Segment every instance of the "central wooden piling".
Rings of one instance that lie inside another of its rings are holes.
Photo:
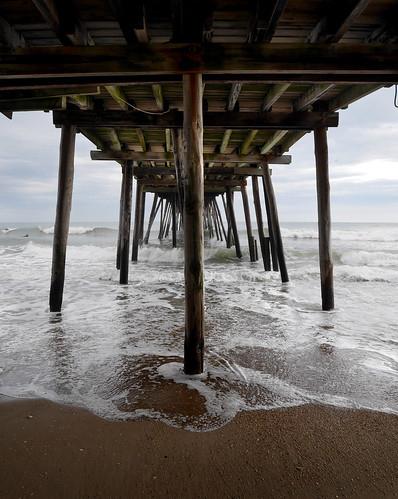
[[[315,156],[316,160],[316,171],[317,193],[318,215],[319,251],[321,282],[322,310],[332,310],[334,306],[333,271],[333,266],[331,244],[331,221],[330,198],[329,169],[328,158],[327,131],[325,127],[314,129]]]
[[[185,266],[185,333],[184,356],[184,373],[189,374],[198,374],[203,372],[204,337],[204,258],[203,237],[204,182],[203,147],[202,79],[200,74],[183,75],[184,125],[184,242]]]
[[[127,161],[123,169],[123,197],[122,195],[123,202],[121,216],[120,245],[120,284],[128,284],[129,262],[129,252],[130,236],[131,216],[132,194],[133,168],[132,161]]]
[[[62,305],[65,273],[66,249],[68,237],[73,188],[75,143],[76,129],[73,125],[63,125],[61,132],[58,183],[58,191],[53,243],[52,268],[51,283],[49,300],[50,312],[60,312]]]
[[[138,258],[138,251],[140,231],[141,214],[142,196],[142,187],[141,183],[137,179],[136,190],[136,197],[134,219],[133,244],[132,245],[132,262],[137,262]]]
[[[248,244],[250,260],[251,262],[255,262],[255,258],[254,237],[253,239],[251,220],[249,203],[247,194],[246,185],[242,184],[241,189],[242,200],[244,209],[245,219],[246,226],[248,239]]]
[[[229,214],[230,222],[234,239],[234,243],[235,247],[236,255],[239,259],[242,257],[237,226],[236,221],[233,202],[233,195],[231,187],[226,187],[226,194],[227,206]]]

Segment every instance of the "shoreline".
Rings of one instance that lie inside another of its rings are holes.
[[[338,497],[398,497],[398,415],[372,411],[334,408],[329,406],[306,405],[283,409],[239,413],[230,423],[214,431],[199,433],[171,427],[164,423],[147,420],[109,421],[96,416],[84,409],[57,404],[44,400],[4,400],[0,402],[0,497],[10,499],[15,497],[65,498],[174,497],[178,498],[273,497],[333,498]]]

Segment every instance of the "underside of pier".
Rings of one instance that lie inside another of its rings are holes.
[[[16,111],[52,111],[54,125],[61,128],[58,195],[54,237],[50,311],[61,311],[65,273],[65,261],[73,187],[75,134],[80,132],[93,143],[92,160],[114,160],[121,173],[120,217],[116,264],[120,271],[120,284],[128,284],[129,261],[137,261],[140,246],[148,242],[155,219],[160,220],[159,239],[170,236],[174,247],[178,244],[178,234],[183,234],[185,265],[185,372],[192,375],[203,371],[204,343],[204,274],[203,251],[204,232],[235,247],[237,259],[242,257],[233,199],[242,196],[250,261],[262,260],[265,271],[279,271],[283,284],[289,280],[272,180],[272,169],[292,168],[289,149],[305,135],[313,131],[318,204],[320,272],[323,311],[334,308],[327,128],[338,126],[338,111],[374,91],[398,83],[398,9],[396,0],[349,0],[337,3],[332,0],[169,0],[7,0],[0,3],[0,111],[10,120]],[[253,236],[248,180],[252,185],[257,238]],[[145,230],[145,193],[153,193],[153,203]],[[137,183],[133,200],[133,177]],[[132,245],[129,230],[133,222]]]

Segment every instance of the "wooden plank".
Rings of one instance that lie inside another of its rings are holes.
[[[244,129],[273,130],[311,130],[318,126],[323,125],[329,127],[334,127],[338,125],[338,113],[312,112],[267,112],[263,113],[219,112],[208,112],[203,114],[206,128],[221,128],[246,130]],[[68,122],[84,128],[101,128],[105,127],[130,128],[181,128],[183,119],[183,113],[178,111],[171,111],[165,114],[153,115],[132,111],[120,111],[102,110],[80,112],[75,110],[53,112],[53,123],[58,126]]]
[[[317,197],[318,211],[319,252],[321,282],[322,310],[332,310],[334,306],[333,271],[333,265],[331,243],[331,223],[330,200],[329,168],[328,159],[327,132],[325,128],[319,128],[314,131],[315,154],[316,164]]]
[[[184,186],[184,214],[185,298],[185,331],[184,354],[184,373],[189,374],[198,374],[203,372],[204,338],[204,249],[203,220],[204,198],[203,151],[202,79],[201,75],[184,75],[183,79],[184,107],[184,167],[185,171]]]
[[[137,44],[133,46],[53,47],[37,47],[13,49],[1,48],[0,53],[0,74],[1,78],[28,77],[42,78],[62,77],[66,86],[66,78],[87,76],[91,77],[144,76],[148,80],[154,75],[182,74],[187,71],[194,73],[220,74],[224,73],[273,75],[278,83],[281,74],[288,75],[288,79],[292,80],[292,75],[297,75],[317,81],[317,75],[334,75],[332,81],[337,82],[344,81],[344,76],[355,75],[359,81],[365,81],[369,75],[377,75],[383,83],[387,76],[395,78],[398,74],[398,46],[381,44],[324,44],[292,43],[228,44],[214,43],[201,45],[195,44]]]
[[[66,250],[69,230],[70,214],[71,210],[74,172],[74,165],[75,143],[76,130],[74,126],[68,125],[63,125],[61,132],[58,183],[58,189],[56,213],[54,228],[51,281],[49,302],[50,312],[60,312],[62,307],[65,273]]]
[[[160,111],[164,111],[165,107],[164,99],[163,95],[162,86],[159,84],[151,84],[152,90],[157,106]]]
[[[220,153],[225,154],[228,147],[229,142],[232,132],[231,128],[224,131],[222,142],[220,146]]]
[[[106,85],[105,88],[111,96],[120,107],[121,109],[126,110],[129,108],[128,104],[128,100],[124,92],[121,87],[116,86],[112,86]]]
[[[204,167],[204,174],[215,175],[233,176],[240,175],[249,175],[262,176],[262,169],[254,167],[226,167]],[[167,167],[134,167],[134,175],[141,178],[147,176],[161,175],[176,176],[175,168]]]
[[[345,90],[329,101],[328,105],[330,110],[334,110],[347,107],[350,104],[383,87],[383,85],[360,85],[351,87]]]
[[[258,133],[258,132],[257,128],[248,132],[240,148],[240,154],[244,156],[245,155],[249,153],[252,147],[252,143]]]
[[[159,152],[149,151],[145,153],[130,151],[109,151],[103,146],[104,151],[91,151],[90,155],[93,160],[117,160],[152,161],[170,161],[170,162],[174,161],[173,153]],[[286,155],[280,156],[274,155],[251,154],[243,157],[238,154],[205,153],[203,156],[206,163],[210,162],[217,163],[258,163],[262,161],[265,161],[270,164],[291,164],[291,155]]]

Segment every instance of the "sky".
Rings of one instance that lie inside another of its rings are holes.
[[[394,91],[392,87],[388,89],[382,89],[354,103],[346,110],[340,112],[340,123],[338,128],[330,128],[328,132],[332,211],[332,219],[336,222],[398,222],[398,109],[393,106]],[[0,114],[0,224],[45,222],[52,223],[55,215],[60,130],[52,126],[52,113],[15,113],[11,121]],[[116,162],[92,161],[89,152],[96,148],[79,133],[76,140],[75,175],[71,223],[93,221],[114,222],[118,219],[121,174],[120,167]],[[273,179],[281,222],[312,222],[317,220],[313,134],[309,133],[288,151],[292,156],[292,165],[272,165]],[[243,212],[239,195],[237,199],[237,219],[243,221]],[[247,191],[251,197],[250,184]],[[147,205],[152,201],[148,195]]]

